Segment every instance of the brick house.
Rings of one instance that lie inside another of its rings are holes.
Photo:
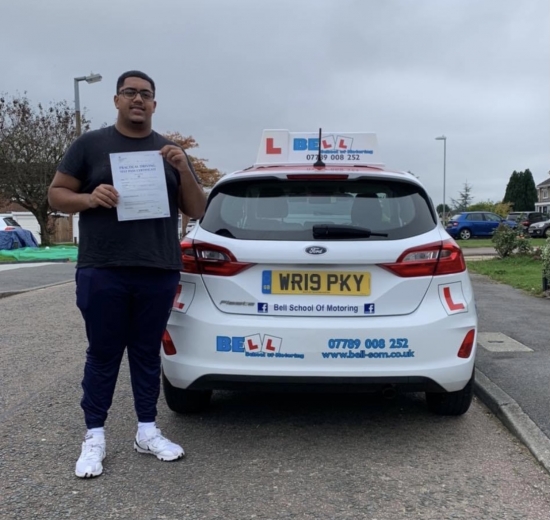
[[[10,201],[9,199],[3,198],[1,194],[0,195],[0,213],[23,212],[27,211],[27,210],[18,204]]]

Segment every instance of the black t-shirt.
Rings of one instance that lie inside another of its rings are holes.
[[[170,212],[171,217],[128,221],[118,221],[116,208],[109,209],[101,207],[81,211],[79,219],[79,237],[78,267],[113,267],[124,266],[147,267],[178,270],[182,269],[181,252],[178,235],[178,194],[180,182],[179,172],[164,160]],[[69,147],[58,168],[59,172],[73,176],[81,182],[80,193],[91,193],[100,184],[113,184],[109,154],[155,150],[159,150],[167,144],[175,144],[156,132],[144,138],[131,138],[123,135],[113,126],[84,133]]]

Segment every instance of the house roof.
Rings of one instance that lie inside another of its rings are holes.
[[[20,205],[16,203],[12,202],[5,198],[3,198],[0,194],[0,213],[7,213],[15,211],[28,211]]]
[[[544,181],[536,185],[537,188],[548,186],[550,186],[550,178],[549,178]]]

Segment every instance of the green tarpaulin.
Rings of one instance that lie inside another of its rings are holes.
[[[45,262],[52,261],[76,261],[78,251],[78,247],[74,246],[53,246],[55,247],[43,248],[24,248],[9,250],[0,250],[0,258],[10,260],[22,262],[41,261]]]

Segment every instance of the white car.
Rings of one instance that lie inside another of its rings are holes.
[[[14,219],[12,215],[8,213],[4,214],[0,214],[0,231],[12,231],[16,229],[22,229],[18,222]]]
[[[195,226],[197,224],[197,220],[195,219],[189,219],[189,220],[186,225],[186,230],[185,234],[187,235]]]
[[[336,391],[380,391],[391,396],[397,391],[426,392],[427,408],[440,415],[461,415],[469,409],[473,394],[477,320],[473,291],[461,250],[445,231],[421,182],[412,174],[386,169],[378,163],[375,134],[322,134],[322,152],[316,152],[320,140],[311,134],[296,134],[283,131],[265,131],[255,166],[223,177],[211,191],[205,216],[182,241],[184,269],[163,342],[162,356],[164,393],[169,408],[182,414],[207,408],[213,389],[332,389]]]

